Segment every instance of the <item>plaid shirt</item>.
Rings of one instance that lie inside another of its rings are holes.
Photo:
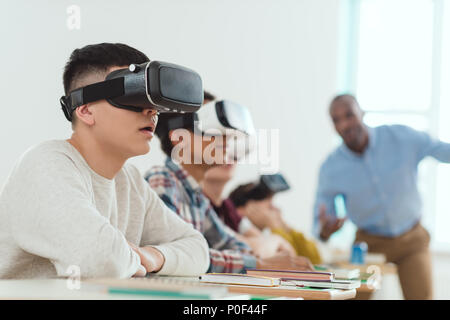
[[[150,185],[158,194],[168,207],[178,214],[185,221],[192,224],[196,230],[200,231],[208,242],[210,249],[210,258],[211,262],[208,272],[242,273],[248,268],[256,268],[256,258],[251,254],[250,249],[246,244],[236,239],[232,230],[226,226],[218,217],[211,205],[209,200],[205,195],[198,184],[192,176],[169,158],[167,158],[164,167],[158,166],[153,167],[146,173],[145,178]]]

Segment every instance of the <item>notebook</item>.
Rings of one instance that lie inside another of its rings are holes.
[[[321,288],[340,289],[344,289],[346,290],[359,288],[361,285],[361,280],[344,280],[322,281],[305,281],[293,279],[283,279],[282,284],[287,286],[291,285],[292,286],[296,286],[316,288]]]
[[[118,279],[89,279],[84,282],[105,286],[108,293],[115,294],[130,294],[137,295],[154,296],[170,298],[199,299],[216,299],[224,297],[228,295],[228,291],[225,287],[199,283],[198,277],[172,277],[152,275],[144,278]]]
[[[207,273],[199,277],[200,282],[205,283],[211,283],[233,285],[244,285],[255,286],[272,287],[280,285],[280,278],[275,278],[263,276],[255,276],[242,274],[230,273]]]
[[[334,274],[331,272],[302,271],[284,270],[257,269],[256,269],[249,269],[245,272],[249,275],[270,277],[283,279],[284,278],[303,280],[310,280],[331,281],[335,279]]]
[[[335,279],[357,279],[359,278],[361,273],[359,268],[341,268],[335,267],[332,265],[316,265],[314,266],[316,270],[317,271],[321,271],[330,272],[334,273],[335,277]]]
[[[358,269],[332,269],[331,271],[335,274],[335,278],[338,279],[358,279],[360,276],[360,270]]]

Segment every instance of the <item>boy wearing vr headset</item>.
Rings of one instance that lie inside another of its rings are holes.
[[[164,166],[156,166],[150,169],[146,175],[146,179],[152,188],[158,193],[162,200],[184,220],[191,223],[205,236],[210,248],[210,266],[207,272],[241,273],[250,268],[270,268],[300,270],[312,270],[312,265],[308,259],[283,253],[265,259],[259,258],[251,251],[249,246],[237,239],[234,232],[220,220],[200,186],[206,172],[210,169],[227,161],[230,156],[227,152],[231,142],[228,138],[233,135],[235,131],[251,134],[254,130],[250,115],[246,108],[225,100],[215,101],[215,96],[205,92],[204,104],[196,114],[175,115],[169,114],[162,115],[156,133],[160,140],[162,149],[168,157]],[[212,138],[208,133],[209,130],[216,132]]]
[[[107,277],[124,278],[132,276],[144,276],[148,272],[170,275],[197,275],[205,272],[209,264],[208,246],[203,236],[169,210],[143,179],[139,171],[131,165],[125,163],[128,158],[147,153],[157,121],[158,110],[193,111],[200,107],[203,93],[200,77],[194,72],[183,67],[149,60],[142,52],[122,44],[101,43],[74,50],[64,70],[64,87],[66,96],[60,99],[66,118],[72,122],[73,133],[70,139],[47,141],[26,151],[15,167],[0,196],[0,257],[0,278],[34,278],[66,276],[77,266],[81,277]],[[159,88],[152,88],[148,81],[152,78],[158,80]],[[166,81],[169,73],[173,77],[171,82]]]

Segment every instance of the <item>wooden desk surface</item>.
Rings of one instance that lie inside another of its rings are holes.
[[[68,288],[66,279],[34,279],[32,280],[0,280],[0,300],[77,300],[81,299],[92,300],[111,300],[142,299],[142,297],[133,297],[129,295],[114,295],[108,294],[106,290],[100,286],[92,285],[81,283],[80,289],[70,289]]]
[[[81,282],[80,289],[70,289],[68,288],[66,279],[45,279],[23,280],[0,280],[0,300],[45,300],[49,299],[60,300],[75,300],[80,299],[93,300],[160,299],[172,299],[171,297],[140,294],[116,293],[112,293],[108,292],[108,287],[148,289],[156,288],[143,279],[135,278],[133,279],[120,280],[114,279],[101,279],[85,281]],[[232,299],[235,297],[240,300],[243,295],[250,295],[264,297],[279,297],[298,298],[318,300],[341,300],[354,298],[356,294],[356,290],[319,289],[299,288],[289,286],[264,288],[248,286],[222,286],[212,285],[210,291],[213,291],[213,286],[216,289],[227,289],[228,293],[218,299]],[[164,277],[169,281],[179,281],[179,277]],[[189,280],[193,283],[198,282],[195,277]]]
[[[356,290],[322,289],[303,288],[290,286],[270,287],[249,286],[239,285],[224,285],[205,283],[200,283],[197,277],[159,277],[155,277],[156,282],[151,282],[152,277],[143,279],[137,278],[122,280],[114,280],[106,279],[92,280],[96,283],[103,283],[115,287],[132,287],[142,289],[154,288],[158,284],[157,280],[160,279],[167,283],[166,284],[175,287],[185,284],[201,288],[212,288],[210,289],[226,288],[230,294],[247,294],[255,296],[268,297],[277,297],[300,298],[307,300],[340,300],[351,299],[356,296]]]
[[[371,266],[375,266],[380,268],[381,274],[397,274],[397,269],[396,265],[391,263],[375,264],[371,264],[357,265],[348,263],[350,262],[344,261],[334,263],[334,264],[342,268],[349,269],[353,269],[357,268],[361,270],[359,271],[364,273],[367,272],[368,268]]]

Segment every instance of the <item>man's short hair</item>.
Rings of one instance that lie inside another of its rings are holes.
[[[91,83],[84,83],[84,80],[88,77],[96,74],[100,74],[104,77],[110,68],[116,66],[127,66],[133,63],[140,64],[149,61],[149,58],[142,52],[127,45],[119,43],[100,43],[87,46],[74,50],[65,66],[63,76],[63,81],[65,96],[74,90]]]
[[[72,91],[78,88],[77,83],[82,78],[91,73],[106,73],[109,68],[116,66],[127,66],[133,63],[139,64],[149,61],[149,58],[142,52],[127,45],[119,43],[99,43],[101,44],[88,45],[82,48],[76,49],[74,50],[64,68],[63,81],[65,93],[67,95]]]
[[[168,124],[171,119],[182,116],[189,117],[192,115],[190,113],[182,115],[178,113],[161,113],[158,118],[158,121],[155,132],[159,139],[162,151],[170,158],[173,147],[172,141],[170,140],[169,133]],[[216,100],[216,97],[208,91],[204,91],[204,103],[211,101]],[[193,131],[193,122],[192,125],[186,124],[180,127],[181,128]]]
[[[341,94],[337,95],[331,100],[330,104],[330,108],[336,102],[342,99],[348,98],[354,101],[359,107],[359,104],[355,96],[351,94],[347,93],[345,94]]]

